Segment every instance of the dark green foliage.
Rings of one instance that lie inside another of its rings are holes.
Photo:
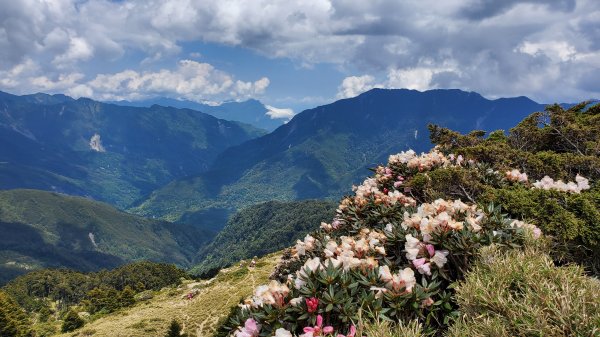
[[[66,315],[62,324],[61,329],[62,332],[68,332],[73,331],[81,327],[85,324],[85,321],[81,318],[79,316],[74,310],[69,310]]]
[[[165,336],[166,337],[185,337],[188,335],[186,334],[181,334],[181,332],[182,328],[180,324],[177,320],[173,319],[170,324],[169,328]]]
[[[263,255],[280,250],[293,244],[297,239],[301,239],[314,228],[314,224],[318,224],[323,221],[329,221],[335,213],[336,203],[329,201],[308,200],[310,201],[286,202],[273,201],[249,207],[239,212],[230,219],[224,229],[216,236],[215,240],[201,250],[198,257],[202,263],[192,271],[204,277],[212,276],[221,268],[241,260]]]
[[[30,322],[26,314],[11,297],[0,290],[0,336],[5,337],[28,337],[33,336],[29,328]]]
[[[110,312],[133,304],[135,294],[145,289],[158,290],[164,287],[179,284],[182,277],[188,276],[185,272],[172,265],[148,262],[139,262],[127,265],[114,270],[86,274],[67,270],[39,270],[19,277],[7,284],[3,289],[8,293],[25,309],[32,312],[43,312],[48,310],[49,302],[57,300],[59,310],[68,309],[71,305],[83,304],[92,312],[104,311]]]
[[[32,269],[64,267],[81,271],[93,271],[105,268],[114,268],[127,262],[145,259],[173,263],[183,266],[190,266],[198,249],[212,238],[213,233],[194,226],[178,224],[143,218],[120,211],[106,204],[79,197],[74,197],[56,193],[32,190],[0,191],[0,281],[0,285],[16,276]],[[4,273],[5,269],[13,272]]]
[[[593,185],[591,189],[575,194],[527,188],[523,186],[504,183],[485,171],[471,172],[441,168],[420,179],[416,179],[411,183],[419,199],[424,201],[436,198],[460,197],[464,200],[474,199],[480,202],[494,202],[503,206],[503,210],[515,218],[532,220],[547,234],[555,238],[554,258],[561,262],[576,262],[584,265],[593,274],[600,275],[600,187],[595,183],[600,177],[600,104],[587,108],[586,101],[567,110],[557,105],[548,106],[545,111],[532,114],[503,136],[500,132],[491,133],[487,138],[472,134],[464,135],[435,125],[430,126],[432,142],[440,146],[443,151],[456,153],[485,164],[492,170],[504,171],[516,168],[528,174],[530,181],[538,180],[547,175],[556,180],[574,181],[577,174],[587,177]]]
[[[120,292],[118,299],[119,305],[121,307],[127,307],[133,305],[135,302],[135,293],[133,289],[128,285]]]

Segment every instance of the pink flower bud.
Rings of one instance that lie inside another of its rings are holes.
[[[429,244],[428,245],[427,243],[426,248],[428,252],[430,257],[432,257],[435,253],[435,249],[433,245]]]

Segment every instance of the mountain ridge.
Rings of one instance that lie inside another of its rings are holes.
[[[207,211],[214,212],[218,210],[225,214],[248,205],[270,200],[298,200],[314,198],[336,198],[342,195],[345,186],[355,183],[368,169],[386,160],[388,154],[411,148],[417,151],[424,151],[432,146],[428,138],[427,123],[435,123],[465,132],[482,128],[488,131],[510,128],[531,112],[543,110],[544,106],[524,97],[489,100],[476,93],[453,89],[448,90],[438,89],[423,92],[405,89],[373,89],[356,97],[341,100],[301,112],[288,122],[267,135],[253,139],[227,149],[218,156],[209,170],[197,176],[175,180],[150,194],[146,200],[134,205],[130,210],[141,215],[161,217],[172,220],[201,218]],[[224,222],[225,217],[210,220]]]
[[[20,96],[0,93],[0,142],[4,145],[0,149],[0,188],[30,188],[55,191],[86,196],[124,208],[144,195],[175,178],[199,173],[206,169],[219,152],[230,146],[260,135],[265,132],[245,124],[218,119],[210,115],[187,109],[168,108],[156,106],[149,108],[124,107],[95,101],[87,98],[73,99],[67,96],[39,94]]]
[[[274,118],[268,114],[270,109],[260,101],[255,99],[249,99],[245,101],[228,101],[217,104],[198,103],[193,101],[176,99],[163,97],[157,97],[149,99],[137,101],[112,101],[110,102],[118,105],[140,107],[149,107],[153,105],[180,108],[185,108],[194,110],[209,114],[221,119],[242,122],[268,131],[272,131],[286,122],[286,118]]]

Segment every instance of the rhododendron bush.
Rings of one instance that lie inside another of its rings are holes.
[[[244,300],[228,318],[219,331],[219,335],[254,336],[355,336],[358,321],[372,319],[418,323],[426,334],[441,335],[459,314],[459,308],[453,297],[455,282],[464,280],[481,248],[492,245],[507,250],[544,237],[553,243],[553,257],[556,261],[582,263],[591,274],[598,273],[593,264],[600,262],[600,191],[595,182],[600,176],[600,105],[587,109],[585,103],[566,110],[553,105],[546,112],[533,114],[508,133],[494,132],[484,139],[484,132],[476,131],[466,135],[435,126],[430,127],[432,142],[437,145],[428,153],[418,154],[411,150],[390,156],[387,165],[373,169],[374,174],[353,188],[353,194],[342,199],[332,222],[324,223],[287,251],[273,274],[271,283],[257,288],[253,296]]]
[[[515,246],[521,244],[525,235],[539,237],[542,233],[536,226],[501,214],[499,207],[492,205],[480,206],[468,201],[437,199],[430,202],[418,202],[411,194],[408,184],[415,175],[439,168],[468,168],[481,171],[487,169],[461,156],[445,155],[436,148],[428,153],[419,155],[410,151],[391,156],[388,165],[376,168],[374,176],[366,179],[360,186],[354,187],[354,195],[342,199],[332,223],[322,223],[319,229],[297,242],[290,252],[290,256],[281,263],[270,284],[258,287],[252,297],[245,300],[222,330],[237,336],[299,335],[304,336],[354,336],[359,311],[387,319],[408,321],[415,319],[422,321],[426,330],[434,331],[447,325],[451,317],[456,316],[456,307],[452,301],[452,291],[449,287],[454,281],[462,279],[479,248],[494,243],[506,246]]]

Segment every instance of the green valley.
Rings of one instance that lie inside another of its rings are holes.
[[[199,248],[213,237],[213,233],[196,227],[143,218],[120,211],[109,205],[83,198],[36,190],[9,190],[0,192],[0,276],[0,283],[4,283],[15,276],[31,270],[50,267],[66,267],[86,271],[111,268],[130,261],[145,259],[173,263],[183,266],[190,266]]]

